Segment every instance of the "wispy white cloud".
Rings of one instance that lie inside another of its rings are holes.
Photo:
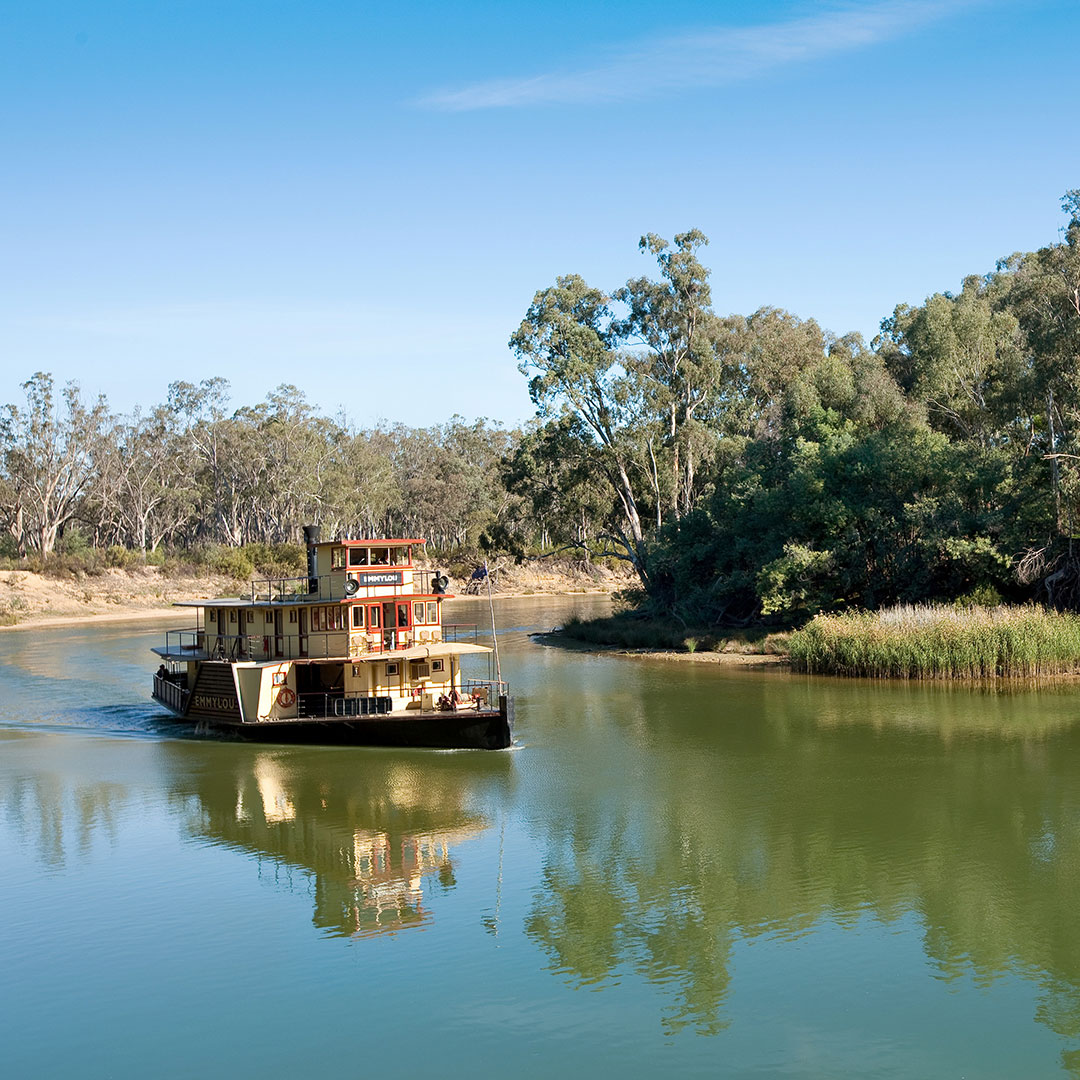
[[[519,77],[488,80],[461,87],[438,90],[419,99],[419,105],[444,112],[554,104],[599,104],[633,100],[694,88],[718,86],[752,78],[762,73],[796,63],[817,61],[887,41],[980,3],[985,0],[883,0],[877,3],[848,3],[817,14],[789,21],[742,28],[716,27],[608,51],[604,61],[588,68]]]

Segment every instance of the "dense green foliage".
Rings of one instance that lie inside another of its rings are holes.
[[[898,606],[874,612],[821,613],[790,637],[789,650],[793,666],[805,672],[870,677],[913,678],[956,678],[1035,677],[1076,672],[1080,660],[1080,616],[1033,606],[959,608],[939,605]]]
[[[780,310],[764,308],[749,316],[717,316],[698,252],[706,238],[695,232],[679,235],[672,246],[650,234],[640,245],[659,260],[662,281],[635,280],[608,295],[571,276],[538,293],[513,341],[545,425],[530,436],[529,459],[568,479],[568,506],[604,507],[587,542],[606,541],[633,564],[642,582],[641,609],[702,627],[764,619],[795,624],[820,611],[977,596],[1080,606],[1080,551],[1074,551],[1080,475],[1080,193],[1063,201],[1070,220],[1060,243],[1004,260],[991,274],[966,279],[959,294],[935,294],[921,307],[898,306],[870,347],[857,335],[838,337]],[[561,543],[582,543],[574,513],[563,513]],[[540,516],[551,504],[522,488]],[[514,463],[528,471],[523,444]]]
[[[669,618],[650,618],[632,610],[624,610],[609,616],[584,620],[576,615],[571,616],[559,630],[560,637],[583,644],[632,650],[719,653],[729,652],[747,655],[786,655],[790,631],[771,631],[763,627],[730,628],[721,633],[714,629],[689,627]]]

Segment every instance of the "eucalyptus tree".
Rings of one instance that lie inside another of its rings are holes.
[[[186,520],[194,510],[196,495],[192,474],[175,414],[162,405],[145,416],[138,410],[115,430],[116,443],[110,454],[115,515],[120,538],[144,553],[154,550]]]
[[[328,489],[338,434],[334,422],[317,414],[301,390],[291,384],[282,384],[268,394],[264,403],[235,415],[246,423],[245,437],[250,446],[248,457],[257,462],[258,480],[253,482],[246,531],[250,538],[269,543],[279,543],[299,538],[300,524],[317,520],[319,508],[334,493]]]
[[[930,423],[952,437],[973,442],[983,449],[1024,435],[1014,429],[1017,422],[1026,423],[1024,397],[1026,369],[1022,337],[1016,314],[995,302],[997,289],[993,280],[972,275],[964,280],[960,294],[934,294],[920,307],[900,306],[883,324],[880,342],[883,357],[908,394],[927,407]]]
[[[401,494],[396,484],[386,431],[377,428],[371,431],[354,430],[343,421],[336,424],[332,434],[332,450],[322,494],[311,521],[324,526],[330,535],[349,535],[361,538],[373,538],[386,534],[388,521],[401,508]]]
[[[123,460],[126,420],[122,417],[113,417],[109,422],[95,454],[91,479],[80,502],[78,520],[86,529],[95,548],[128,544],[129,540],[119,513],[120,491],[124,466]]]
[[[381,431],[391,463],[398,496],[389,514],[388,531],[396,535],[426,537],[441,551],[476,543],[482,533],[488,532],[503,510],[508,496],[499,483],[499,462],[512,446],[513,435],[481,418],[471,423],[456,415],[445,423],[425,428],[412,428],[399,424]]]
[[[90,406],[83,402],[77,383],[68,383],[57,401],[51,375],[38,371],[22,387],[27,397],[25,410],[9,403],[0,419],[0,443],[3,449],[5,519],[21,555],[31,549],[45,556],[54,550],[59,533],[76,515],[94,474],[94,454],[99,448],[109,417],[107,403],[103,397]]]
[[[1039,408],[1031,422],[1031,452],[1040,452],[1047,465],[1053,517],[1042,540],[1032,543],[1021,563],[1021,576],[1030,581],[1042,580],[1052,603],[1080,608],[1080,554],[1074,541],[1080,526],[1080,304],[1080,189],[1064,195],[1061,207],[1069,217],[1063,241],[1001,263],[1004,303],[1016,314],[1024,339],[1031,391]]]
[[[639,348],[630,367],[640,377],[649,408],[664,418],[665,442],[671,476],[668,498],[675,518],[693,509],[696,494],[695,481],[698,462],[707,457],[712,440],[699,419],[699,414],[714,410],[723,390],[732,380],[730,329],[712,310],[709,271],[698,259],[697,250],[709,243],[703,233],[696,229],[675,235],[673,245],[651,232],[640,239],[638,248],[655,256],[661,272],[660,282],[644,277],[632,279],[614,294],[614,299],[624,305],[628,313],[611,328],[625,348]],[[657,521],[662,524],[659,497]]]
[[[199,509],[186,524],[182,541],[186,545],[200,539],[214,539],[221,535],[218,526],[223,527],[227,541],[236,544],[242,542],[234,515],[225,505],[236,506],[230,492],[236,487],[230,474],[230,466],[235,447],[230,445],[226,408],[229,400],[229,382],[222,377],[213,377],[195,385],[185,381],[176,381],[168,387],[167,407],[179,418],[182,443],[192,463],[195,482],[199,489]]]
[[[608,295],[588,285],[578,274],[558,277],[554,286],[538,291],[509,344],[521,360],[519,370],[529,378],[529,392],[542,420],[571,416],[594,443],[594,466],[607,478],[619,504],[619,514],[608,522],[608,531],[600,538],[614,541],[617,547],[613,553],[629,561],[645,585],[648,581],[646,537],[641,508],[646,501],[641,484],[648,485],[648,473],[640,467],[654,417],[649,413],[647,392],[632,357],[622,351]]]
[[[500,481],[499,463],[511,452],[518,438],[517,434],[485,419],[478,419],[470,423],[456,414],[445,424],[438,427],[444,469],[449,466],[451,482],[456,486],[456,500],[460,506],[457,543],[475,546],[482,535],[489,535],[497,522],[505,513],[511,497]]]
[[[589,558],[591,546],[614,508],[611,490],[593,466],[594,445],[576,417],[566,416],[545,424],[533,423],[501,463],[501,485],[507,494],[513,492],[516,500],[501,517],[498,540],[517,555],[536,542],[543,550],[573,548]]]

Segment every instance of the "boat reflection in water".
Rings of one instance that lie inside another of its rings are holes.
[[[189,804],[188,828],[192,835],[256,855],[263,875],[269,860],[279,886],[313,892],[315,925],[331,936],[363,937],[423,926],[431,921],[434,913],[425,905],[425,896],[455,887],[454,849],[486,832],[491,820],[471,806],[492,804],[491,787],[506,788],[513,769],[506,755],[491,755],[482,763],[476,754],[414,757],[362,752],[344,755],[299,748],[254,751],[246,747],[227,747],[230,769],[195,776],[197,800]],[[302,871],[302,885],[289,872]]]

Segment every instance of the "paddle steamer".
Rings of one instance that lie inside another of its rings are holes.
[[[512,704],[499,670],[491,671],[492,648],[476,643],[476,628],[443,623],[443,603],[451,598],[444,575],[414,566],[413,555],[425,541],[416,539],[321,541],[318,527],[306,526],[308,573],[302,578],[253,581],[249,597],[178,602],[197,611],[195,628],[167,631],[165,645],[152,650],[163,660],[154,677],[153,698],[183,720],[259,740],[455,748],[500,749],[511,745]],[[488,659],[487,678],[475,677],[471,667],[481,656]],[[468,677],[462,671],[463,659],[471,668]]]

